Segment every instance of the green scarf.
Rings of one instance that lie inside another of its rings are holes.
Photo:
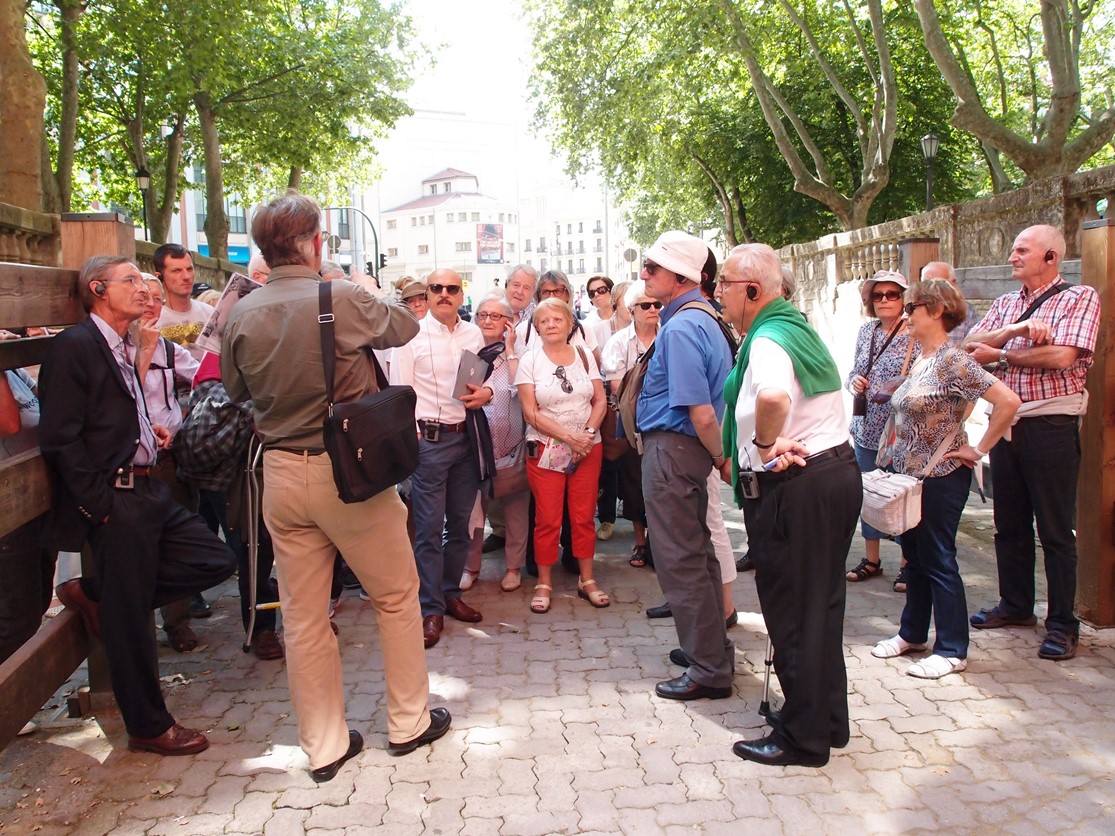
[[[760,336],[770,339],[786,351],[792,361],[795,375],[807,397],[838,391],[840,387],[840,379],[832,356],[814,329],[810,327],[800,312],[784,299],[779,298],[765,306],[754,320],[739,350],[735,364],[725,381],[724,394],[726,406],[722,431],[725,456],[731,453],[733,490],[738,506],[742,507],[743,498],[739,480],[738,439],[735,412],[745,372],[749,363],[750,351],[753,340]]]

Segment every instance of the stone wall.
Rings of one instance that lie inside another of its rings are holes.
[[[0,262],[16,263],[55,267],[61,265],[61,228],[59,216],[35,212],[5,203],[0,203]]]

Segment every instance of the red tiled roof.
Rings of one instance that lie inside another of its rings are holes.
[[[453,168],[447,168],[429,177],[424,178],[423,182],[448,179],[458,177],[475,177],[475,175]]]
[[[451,192],[449,193],[440,193],[436,195],[426,195],[422,197],[383,211],[387,213],[410,210],[422,209],[439,206],[451,200],[464,197],[483,197],[490,200],[492,199],[477,192],[470,193],[464,192]]]

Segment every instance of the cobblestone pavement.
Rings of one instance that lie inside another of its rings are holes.
[[[511,594],[499,591],[502,552],[487,556],[480,582],[465,598],[485,613],[481,625],[449,621],[441,643],[428,652],[433,705],[447,705],[455,718],[449,735],[402,759],[387,756],[381,659],[371,607],[347,591],[338,614],[350,723],[364,734],[368,747],[329,784],[312,784],[297,739],[282,665],[242,654],[234,584],[212,591],[215,615],[196,625],[206,646],[187,656],[160,649],[169,705],[181,723],[205,729],[214,745],[198,756],[175,759],[128,752],[119,718],[68,720],[60,709],[40,711],[41,730],[0,752],[0,833],[229,834],[399,834],[702,833],[717,834],[950,832],[1111,833],[1115,828],[1115,722],[1115,631],[1084,630],[1079,657],[1061,664],[1037,659],[1040,627],[974,633],[969,671],[930,683],[903,675],[909,660],[877,660],[868,652],[876,640],[896,634],[902,600],[889,585],[897,568],[898,547],[884,543],[885,577],[850,586],[845,633],[853,726],[851,743],[822,769],[760,767],[732,755],[733,740],[759,736],[765,634],[751,575],[740,576],[733,591],[741,623],[730,632],[738,648],[735,698],[679,704],[652,696],[654,682],[676,675],[665,656],[676,643],[672,620],[647,620],[642,610],[662,600],[653,572],[629,568],[630,527],[621,521],[615,539],[602,545],[598,576],[614,603],[599,611],[576,597],[575,578],[559,574],[551,613],[533,617],[528,611],[530,584]],[[995,577],[988,511],[976,503],[965,516],[960,558],[972,609],[994,603]],[[738,542],[741,514],[726,514]],[[863,549],[858,537],[848,564],[857,562]]]

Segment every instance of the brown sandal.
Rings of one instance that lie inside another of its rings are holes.
[[[189,652],[197,648],[199,642],[196,635],[188,625],[179,625],[171,629],[166,630],[168,642],[173,649],[179,653],[184,653]]]
[[[848,582],[861,582],[877,575],[881,576],[883,571],[880,563],[871,562],[867,558],[863,558],[857,566],[846,573],[846,578]]]

